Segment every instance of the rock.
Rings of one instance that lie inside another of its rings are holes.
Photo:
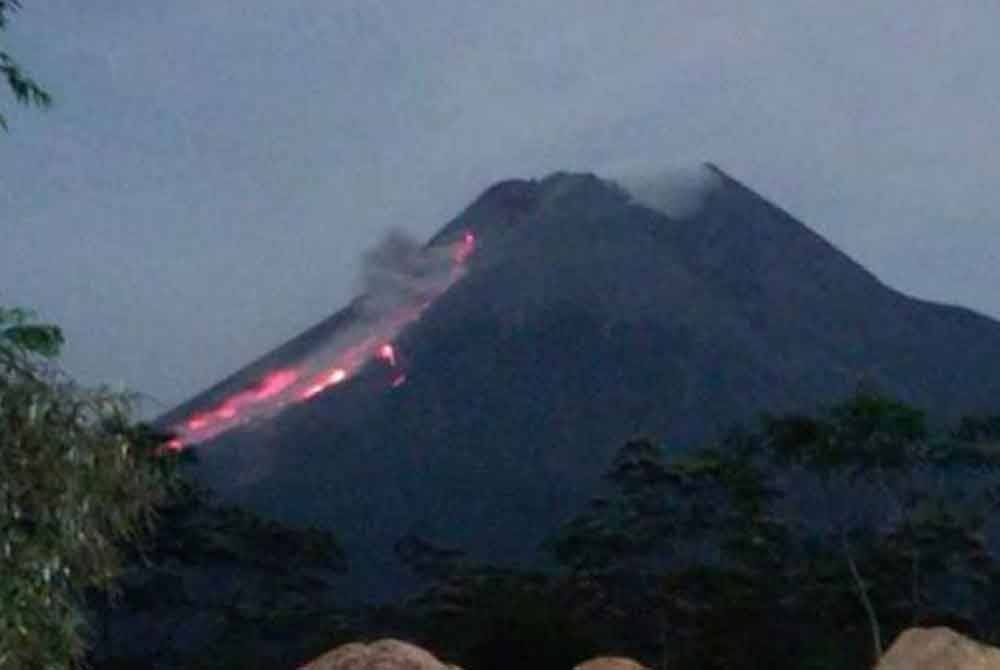
[[[649,670],[647,667],[629,658],[623,657],[602,656],[593,658],[575,666],[574,670]]]
[[[977,642],[945,627],[934,628],[912,628],[901,633],[877,665],[875,670],[1000,670],[1000,649]]]
[[[300,668],[300,670],[449,670],[455,667],[443,663],[428,652],[414,645],[394,639],[383,639],[369,644],[357,643],[349,643],[336,648]]]

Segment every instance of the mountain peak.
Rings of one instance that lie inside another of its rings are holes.
[[[589,498],[617,447],[639,431],[681,446],[715,438],[735,423],[751,421],[761,412],[810,411],[841,398],[866,377],[887,394],[947,416],[981,410],[1000,396],[1000,323],[907,298],[889,288],[806,226],[711,163],[695,171],[702,185],[698,207],[681,219],[640,201],[630,189],[586,173],[555,173],[539,179],[506,180],[493,185],[441,230],[430,245],[474,239],[474,254],[425,305],[398,316],[412,319],[386,343],[356,309],[343,311],[232,377],[223,390],[267,395],[269,370],[308,369],[309,357],[334,351],[347,357],[355,343],[390,344],[387,354],[370,367],[357,366],[350,380],[291,404],[265,421],[245,424],[200,446],[199,474],[226,499],[293,522],[319,524],[336,531],[355,560],[351,583],[369,597],[402,587],[407,578],[391,558],[394,542],[415,529],[425,529],[432,540],[469,549],[471,554],[533,560],[538,541]],[[192,413],[221,407],[208,395],[185,406]]]

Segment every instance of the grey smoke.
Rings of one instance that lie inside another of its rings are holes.
[[[359,295],[354,304],[357,318],[338,331],[334,337],[311,353],[300,365],[301,370],[310,375],[319,373],[336,365],[343,365],[351,373],[361,359],[345,361],[346,352],[357,352],[358,348],[369,350],[373,343],[392,342],[404,326],[417,317],[424,306],[446,290],[458,277],[461,270],[454,266],[447,247],[427,247],[414,237],[399,229],[391,229],[375,244],[363,253],[356,284]]]
[[[681,220],[694,216],[701,207],[707,195],[720,184],[720,178],[712,169],[705,165],[698,166],[649,168],[633,167],[622,170],[620,174],[609,175],[630,194],[636,202],[662,212],[672,218]]]
[[[393,343],[400,330],[419,316],[423,308],[461,276],[462,269],[454,265],[448,247],[425,247],[414,238],[398,230],[390,230],[380,241],[364,253],[357,283],[361,294],[354,303],[350,319],[342,322],[334,333],[289,364],[288,368],[294,370],[294,381],[269,401],[242,403],[236,423],[219,425],[222,431],[273,416],[293,402],[303,399],[301,394],[311,388],[322,387],[321,392],[349,379],[376,355],[381,345]],[[253,390],[245,386],[225,394],[229,403]],[[197,435],[200,429],[195,429],[189,436],[181,426],[178,430],[186,439],[212,437],[220,431]],[[254,466],[247,477],[256,478],[268,471],[266,467]],[[331,381],[333,374],[339,375],[339,380]]]
[[[401,309],[418,308],[422,303],[435,297],[454,280],[454,267],[447,248],[425,246],[415,238],[402,230],[396,229],[389,231],[378,243],[364,253],[359,281],[362,296],[361,307],[366,320],[376,320]]]

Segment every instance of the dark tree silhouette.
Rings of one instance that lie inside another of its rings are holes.
[[[735,431],[721,443],[669,458],[654,442],[636,440],[622,447],[607,476],[613,493],[595,500],[589,510],[567,524],[547,546],[578,584],[586,584],[598,612],[620,612],[619,627],[635,630],[654,621],[665,629],[659,639],[649,631],[643,633],[647,645],[658,643],[676,667],[740,668],[864,664],[883,651],[884,642],[909,625],[945,622],[987,640],[995,634],[998,565],[986,542],[991,511],[999,502],[1000,432],[996,419],[966,419],[950,434],[931,435],[921,412],[871,392],[862,392],[821,416],[763,417],[757,432]]]
[[[0,42],[0,75],[7,83],[9,89],[18,103],[45,108],[52,104],[52,97],[43,87],[30,77]],[[0,0],[0,38],[3,31],[7,29],[12,14],[21,8],[21,0]],[[0,113],[0,128],[7,130],[7,121],[4,115]]]

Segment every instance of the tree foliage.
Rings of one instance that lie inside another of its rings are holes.
[[[861,393],[821,415],[764,416],[754,431],[736,430],[715,444],[687,451],[667,450],[650,440],[631,440],[618,451],[606,475],[607,491],[546,543],[560,570],[493,565],[411,534],[396,544],[397,555],[428,587],[402,604],[354,610],[342,608],[328,570],[344,560],[329,535],[289,530],[241,512],[216,508],[194,496],[177,501],[165,511],[155,546],[130,568],[122,594],[102,629],[110,642],[98,658],[101,667],[136,667],[154,657],[165,667],[290,667],[343,640],[389,636],[413,640],[466,667],[568,667],[597,652],[630,655],[658,668],[831,668],[868,666],[883,644],[907,626],[946,624],[990,642],[1000,634],[1000,569],[992,511],[1000,504],[1000,419],[966,418],[949,432],[931,432],[922,412],[873,393]],[[152,616],[171,644],[153,650],[145,639],[136,655],[128,650],[129,620]]]
[[[597,612],[618,617],[606,623],[627,631],[662,626],[658,640],[654,629],[639,632],[651,654],[670,656],[672,667],[729,668],[770,667],[830,667],[869,664],[887,640],[908,625],[944,622],[989,640],[995,634],[998,566],[989,546],[990,512],[999,502],[997,473],[1000,468],[1000,426],[995,419],[966,419],[950,434],[931,435],[922,412],[872,393],[862,392],[821,416],[763,417],[757,432],[735,431],[719,443],[670,458],[653,442],[638,440],[623,446],[606,476],[613,493],[594,501],[589,510],[567,524],[547,546],[577,584],[586,584]]]
[[[599,652],[603,647],[597,634],[577,612],[571,593],[563,590],[561,582],[545,571],[490,564],[468,558],[460,550],[439,546],[411,533],[397,542],[395,549],[400,560],[418,575],[431,581],[426,589],[396,608],[394,626],[369,625],[370,635],[398,635],[419,641],[460,666],[483,670],[567,668]]]
[[[172,458],[156,454],[161,438],[145,427],[131,422],[131,398],[104,388],[86,389],[70,381],[51,364],[64,339],[58,328],[35,322],[29,312],[0,308],[0,604],[0,669],[63,669],[74,664],[83,654],[86,629],[81,599],[88,589],[107,589],[122,566],[123,543],[134,543],[152,522],[156,505],[163,500],[173,482]]]
[[[50,106],[52,101],[51,95],[39,84],[26,73],[0,42],[0,75],[6,82],[9,89],[19,104],[33,105],[44,108]],[[12,14],[21,8],[21,0],[0,0],[0,37],[8,25]],[[3,114],[0,114],[0,128],[7,130],[7,121]]]
[[[348,637],[348,620],[341,608],[339,582],[347,568],[346,557],[333,535],[314,528],[291,528],[241,509],[221,505],[206,492],[190,485],[160,510],[155,534],[145,546],[131,555],[114,598],[92,597],[97,624],[97,643],[89,659],[94,667],[106,669],[144,667],[155,657],[157,666],[196,669],[297,667]],[[156,622],[139,640],[134,632],[137,619]]]

